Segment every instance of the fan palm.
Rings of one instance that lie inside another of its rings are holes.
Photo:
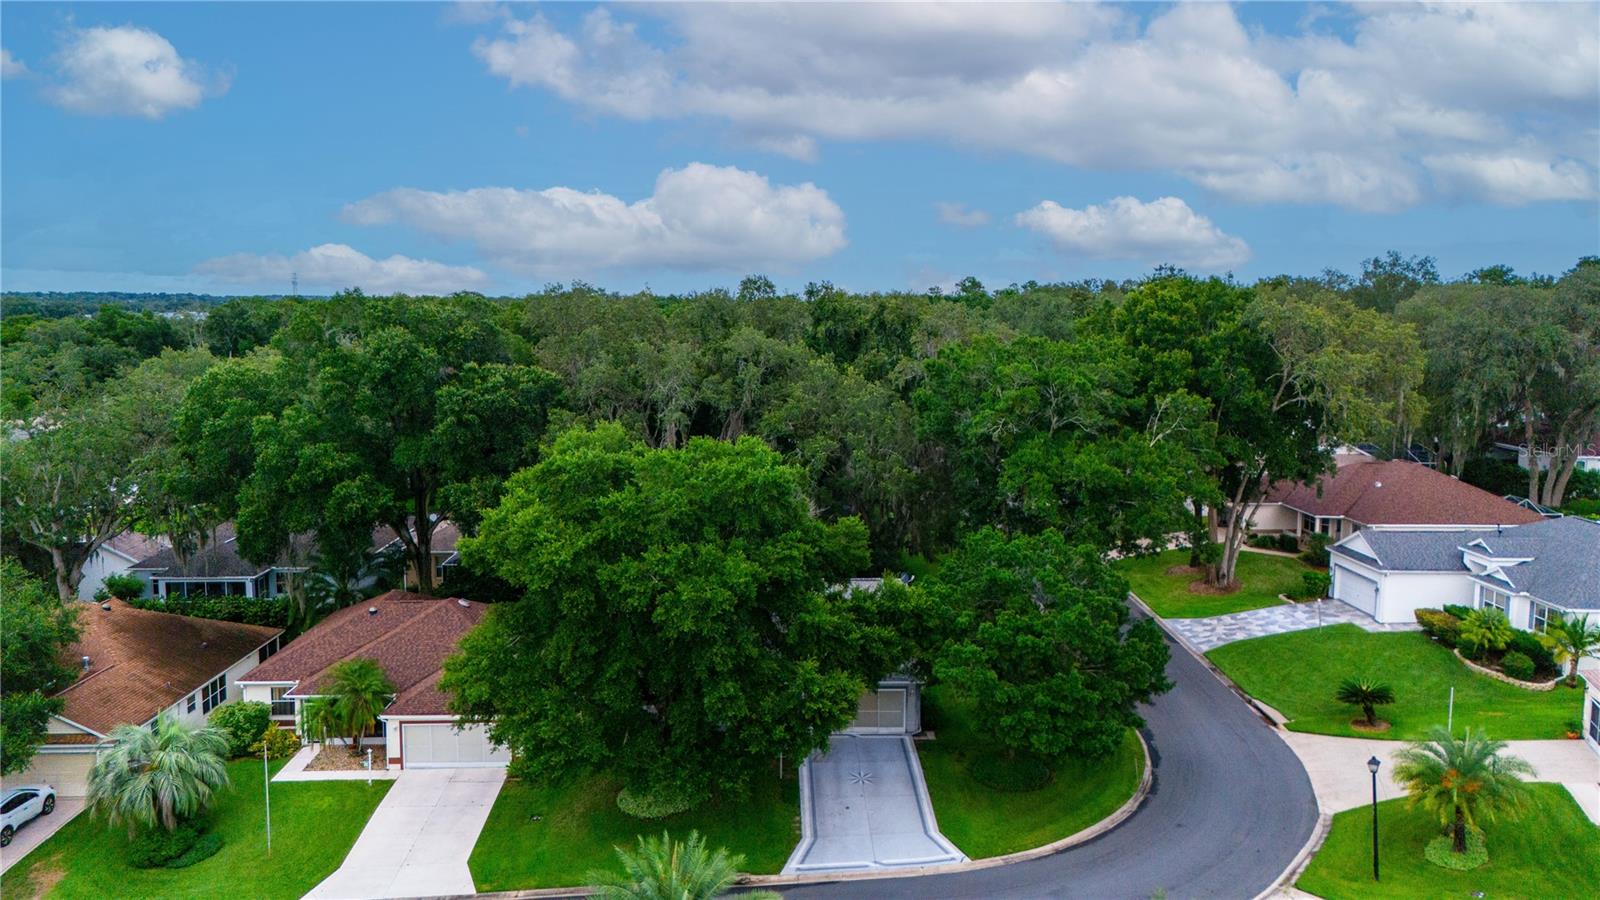
[[[1550,622],[1540,640],[1550,649],[1558,664],[1569,664],[1567,680],[1569,685],[1576,685],[1578,666],[1583,658],[1600,658],[1600,624],[1591,625],[1588,614],[1555,619]]]
[[[701,835],[692,830],[686,840],[676,842],[665,832],[658,838],[640,836],[635,851],[617,850],[624,873],[592,872],[589,878],[594,884],[594,896],[608,900],[708,900],[720,896],[736,882],[744,857],[730,854],[724,847],[709,851]]]
[[[394,686],[378,663],[372,659],[358,658],[341,662],[330,669],[322,693],[331,700],[344,733],[352,736],[354,753],[360,754],[362,734],[373,725],[377,717],[389,703],[394,693]]]
[[[131,835],[136,826],[173,830],[183,821],[203,811],[211,803],[217,791],[230,785],[225,763],[228,746],[227,734],[214,727],[191,728],[163,712],[150,727],[127,725],[117,727],[110,736],[111,747],[102,752],[88,775],[86,804],[93,814],[104,816],[110,825],[126,824]]]
[[[1360,707],[1369,727],[1377,725],[1375,706],[1393,704],[1395,697],[1393,690],[1389,685],[1364,678],[1347,678],[1341,682],[1336,692],[1336,698],[1339,702]]]
[[[1419,804],[1436,814],[1451,836],[1454,853],[1466,853],[1468,826],[1476,827],[1480,818],[1492,821],[1500,811],[1515,815],[1527,801],[1527,789],[1519,776],[1534,774],[1533,767],[1523,759],[1503,754],[1507,743],[1488,739],[1484,734],[1468,729],[1462,738],[1456,739],[1443,728],[1435,727],[1427,741],[1414,743],[1396,754],[1395,779],[1406,787],[1412,806]]]
[[[1460,641],[1469,647],[1472,655],[1480,656],[1488,650],[1502,650],[1514,636],[1513,628],[1505,614],[1497,609],[1485,607],[1470,612],[1463,621],[1460,630]]]

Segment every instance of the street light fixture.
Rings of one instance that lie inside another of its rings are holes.
[[[1372,805],[1373,875],[1374,881],[1379,881],[1379,849],[1378,826],[1378,806],[1376,777],[1381,764],[1377,757],[1373,756],[1368,760],[1367,767],[1371,776],[1372,790]]]

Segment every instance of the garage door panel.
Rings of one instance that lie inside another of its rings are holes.
[[[1350,569],[1340,566],[1335,566],[1336,583],[1334,597],[1369,615],[1376,615],[1378,586],[1376,582]]]
[[[403,723],[404,763],[405,768],[456,767],[484,767],[505,766],[509,761],[510,755],[508,750],[494,746],[488,737],[486,728],[481,725],[469,725],[459,729],[448,723]]]

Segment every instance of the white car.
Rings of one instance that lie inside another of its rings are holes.
[[[55,809],[56,799],[54,788],[45,784],[21,786],[7,789],[0,800],[0,846],[9,846],[16,830],[38,816],[50,814]]]

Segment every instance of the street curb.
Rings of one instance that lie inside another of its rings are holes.
[[[1165,619],[1156,614],[1148,605],[1133,592],[1129,590],[1128,598],[1169,636],[1191,654],[1215,677],[1242,700],[1275,730],[1281,728],[1285,719],[1273,709],[1259,702],[1240,687],[1218,667],[1208,659],[1205,653],[1180,633],[1169,627]]]
[[[1306,843],[1284,871],[1264,890],[1252,900],[1263,900],[1293,885],[1308,866],[1327,838],[1331,830],[1332,816],[1321,811],[1321,802],[1319,797],[1319,812],[1316,825]],[[1315,896],[1302,891],[1298,892],[1309,896]]]
[[[1144,735],[1136,730],[1144,757],[1144,767],[1140,782],[1132,796],[1109,816],[1069,836],[1046,845],[1005,855],[966,862],[870,871],[783,875],[762,875],[744,876],[736,883],[741,887],[776,887],[901,878],[960,873],[1000,867],[1045,857],[1091,841],[1116,828],[1141,806],[1150,793],[1154,778],[1152,755]],[[536,898],[588,897],[593,893],[588,888],[550,888],[519,891],[463,895],[496,900],[532,900]]]

